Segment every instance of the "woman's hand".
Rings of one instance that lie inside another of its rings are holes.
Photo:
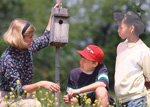
[[[46,28],[49,32],[51,29],[51,15],[50,15],[48,23]],[[53,7],[55,8],[59,7],[59,3],[58,3]],[[60,6],[62,9],[62,4]]]
[[[59,92],[60,90],[60,86],[55,83],[48,81],[40,81],[40,87],[44,88],[52,92]]]
[[[53,7],[55,8],[59,7],[59,3],[58,3]],[[62,8],[62,2],[60,5],[60,8]]]

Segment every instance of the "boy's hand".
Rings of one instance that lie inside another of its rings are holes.
[[[67,104],[71,104],[70,99],[68,95],[64,95],[63,98],[63,99],[66,105]]]
[[[147,78],[145,78],[145,85],[147,89],[150,89],[150,80]]]
[[[73,104],[73,105],[77,103],[79,101],[74,97],[69,97],[69,95],[64,95],[63,99],[66,105],[67,104]]]
[[[71,97],[75,94],[80,94],[80,90],[78,89],[70,89],[68,93],[69,97]]]

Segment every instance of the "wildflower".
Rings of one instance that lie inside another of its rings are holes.
[[[23,97],[19,96],[17,97],[20,99]]]
[[[39,99],[35,98],[33,99],[37,100]]]
[[[26,89],[24,92],[25,93],[27,93]]]
[[[51,100],[48,101],[51,103],[53,103],[53,101]]]
[[[95,105],[97,104],[92,104],[93,107],[97,106]]]
[[[54,99],[57,100],[57,97]]]
[[[27,93],[27,98],[31,97],[30,96],[30,93]]]
[[[58,102],[54,103],[57,105],[58,105]]]
[[[41,107],[41,104],[39,104],[38,107]]]
[[[36,92],[36,91],[34,91],[33,93],[35,96]]]
[[[114,101],[113,105],[117,104],[115,103]]]
[[[121,104],[122,103],[122,99],[119,99],[119,103]]]
[[[7,100],[8,98],[8,96],[6,94],[5,97],[4,96],[3,100]]]
[[[102,103],[101,105],[101,100],[100,97],[97,101],[98,106],[101,107]]]
[[[47,106],[48,107],[51,105],[48,103]]]
[[[45,100],[43,99],[45,98],[41,98],[41,101]]]
[[[147,105],[147,101],[145,101],[146,106]]]
[[[76,98],[79,98],[79,95],[77,95]]]
[[[12,98],[15,98],[15,95],[12,95]]]
[[[19,80],[15,81],[17,82],[18,85],[20,81]]]
[[[42,93],[41,89],[39,92]]]
[[[10,97],[11,100],[13,98],[11,94]]]
[[[15,102],[15,100],[10,100],[13,102]]]
[[[97,99],[93,102],[97,103]]]
[[[101,98],[100,97],[98,101],[101,102]]]
[[[12,107],[16,107],[17,106],[14,102],[14,104],[12,104]]]
[[[86,100],[87,98],[87,94],[84,94],[84,99],[82,100]]]
[[[107,102],[107,105],[109,105],[109,102]]]
[[[11,92],[8,94],[12,95],[14,93]]]
[[[123,105],[123,107],[126,107],[126,105]]]
[[[74,100],[79,100],[75,97],[73,97]]]
[[[32,95],[33,98],[35,98],[35,95]]]
[[[46,92],[45,95],[48,95],[48,92]]]
[[[87,104],[91,104],[91,99],[89,98],[84,102]]]
[[[11,87],[11,91],[14,91],[14,88]]]
[[[84,93],[84,96],[87,96],[87,93]]]
[[[33,107],[36,107],[36,104],[34,104]]]
[[[54,94],[50,95],[53,97],[54,97]]]

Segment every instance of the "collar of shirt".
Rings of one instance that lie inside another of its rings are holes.
[[[85,71],[81,71],[83,72],[88,75],[94,74],[93,73],[94,71],[89,72]]]
[[[125,42],[127,46],[127,47],[131,48],[137,45],[138,44],[140,44],[144,42],[140,39],[135,43],[128,43],[128,39],[126,39]]]

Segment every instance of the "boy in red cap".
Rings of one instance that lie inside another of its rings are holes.
[[[98,102],[99,101],[101,100],[101,103],[103,107],[107,107],[108,104],[113,104],[114,102],[113,98],[108,95],[109,85],[108,73],[107,69],[105,65],[101,64],[102,58],[103,60],[104,54],[103,52],[98,46],[94,45],[89,45],[82,51],[76,51],[81,55],[80,62],[80,68],[76,68],[71,71],[70,74],[68,81],[67,90],[67,95],[64,95],[63,99],[66,104],[76,104],[78,101],[80,106],[80,97],[77,97],[77,95],[85,95],[86,92],[86,96],[91,99],[91,100],[93,104],[96,98]]]

